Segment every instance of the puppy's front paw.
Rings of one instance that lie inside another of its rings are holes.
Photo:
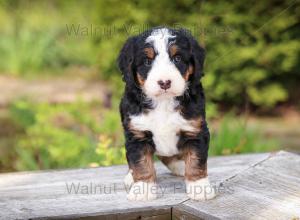
[[[157,187],[156,183],[151,183],[139,181],[137,182],[136,182],[132,185],[128,194],[127,197],[128,200],[137,201],[146,201],[153,200],[157,198]]]
[[[186,181],[186,190],[188,197],[194,200],[209,200],[215,197],[216,196],[215,189],[210,183],[208,179],[208,177],[193,181]]]
[[[124,179],[124,183],[126,187],[131,187],[134,182],[133,175],[132,174],[132,170],[129,170],[127,175],[126,175]]]

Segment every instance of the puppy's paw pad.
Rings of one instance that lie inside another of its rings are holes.
[[[126,187],[131,187],[134,182],[133,175],[132,174],[132,170],[129,170],[127,175],[126,175],[124,179],[124,183]]]
[[[207,177],[194,181],[186,181],[186,190],[188,197],[194,200],[203,200],[201,201],[213,199],[216,196],[215,189],[210,183]]]
[[[132,185],[128,194],[127,197],[128,200],[137,201],[148,201],[153,200],[157,198],[157,187],[156,183],[150,183],[139,181]]]

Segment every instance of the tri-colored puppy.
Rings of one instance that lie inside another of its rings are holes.
[[[156,185],[156,176],[153,161],[153,155],[156,154],[167,167],[176,175],[185,177],[187,194],[190,198],[196,200],[211,199],[216,195],[210,184],[207,174],[207,160],[210,135],[205,118],[205,99],[200,79],[203,75],[204,51],[190,34],[183,29],[155,28],[142,34],[129,38],[121,50],[118,60],[118,64],[126,84],[125,91],[120,106],[120,111],[126,139],[126,154],[129,167],[129,171],[125,179],[126,184],[132,186],[127,198],[131,200],[151,200],[157,197],[153,190]],[[140,193],[135,193],[135,187],[147,188]]]

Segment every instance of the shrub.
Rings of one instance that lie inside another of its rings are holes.
[[[226,3],[222,1],[212,2],[208,1],[178,0],[162,0],[154,4],[151,0],[135,1],[90,1],[86,2],[72,1],[34,1],[36,2],[2,0],[0,6],[0,23],[1,27],[0,54],[0,69],[4,72],[25,75],[29,72],[42,72],[46,70],[55,73],[57,68],[63,69],[70,66],[89,66],[98,67],[101,78],[111,79],[115,74],[119,74],[116,65],[116,58],[122,45],[129,36],[139,33],[153,26],[168,25],[172,27],[184,27],[191,31],[194,36],[206,48],[207,56],[205,70],[207,76],[203,79],[209,100],[231,107],[245,105],[249,103],[253,106],[268,109],[279,103],[287,100],[289,96],[297,87],[300,79],[299,74],[300,47],[297,13],[299,6],[298,2],[266,0],[256,4],[240,2]],[[84,28],[79,34],[69,35],[65,25],[79,25]],[[96,34],[92,27],[97,28]],[[50,16],[45,15],[45,10]]]
[[[32,103],[23,100],[15,102],[12,106],[10,111],[12,118],[23,127],[25,133],[17,138],[16,146],[15,146],[18,157],[14,166],[18,170],[28,170],[58,168],[75,167],[87,167],[91,162],[95,162],[101,165],[109,165],[123,162],[125,158],[121,147],[123,144],[123,138],[119,121],[119,116],[117,111],[111,112],[100,108],[100,104],[86,104],[79,102],[72,104],[62,104],[58,105],[40,104]],[[100,118],[94,112],[96,107],[100,109],[98,111],[104,116]]]

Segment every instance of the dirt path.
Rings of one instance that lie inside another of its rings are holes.
[[[4,76],[0,76],[0,107],[5,107],[14,100],[21,98],[28,98],[31,100],[39,102],[60,103],[68,103],[73,102],[79,99],[88,102],[96,100],[103,101],[109,96],[109,92],[106,85],[102,82],[97,81],[93,82],[81,79],[63,78],[48,79],[30,80],[24,80],[22,79]]]

